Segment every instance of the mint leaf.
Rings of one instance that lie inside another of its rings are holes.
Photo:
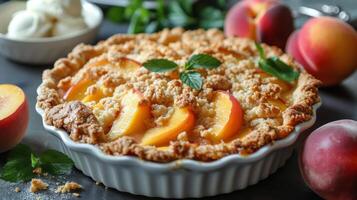
[[[202,68],[211,69],[219,67],[221,64],[221,62],[217,59],[209,55],[205,54],[198,54],[191,56],[187,63],[186,64],[186,69],[198,68]]]
[[[174,70],[178,66],[175,62],[165,59],[153,59],[146,61],[143,65],[145,68],[152,72],[165,72]]]
[[[27,181],[34,177],[32,170],[30,158],[26,159],[28,160],[19,160],[21,159],[10,160],[6,163],[1,172],[0,178],[6,181],[13,182]]]
[[[295,71],[291,67],[287,65],[279,59],[275,57],[274,57],[264,60],[260,60],[259,63],[259,67],[266,72],[282,80],[289,82],[291,82],[295,80],[299,77],[299,72]]]
[[[203,28],[207,29],[212,28],[223,28],[224,24],[225,15],[224,15],[223,11],[220,10],[212,6],[208,6],[201,9],[203,10],[200,11],[200,15],[201,21],[200,19],[199,25]]]
[[[109,8],[107,12],[106,13],[106,18],[113,22],[120,23],[118,22],[123,22],[125,18],[125,11],[124,13],[125,9],[122,7],[115,7],[117,6]]]
[[[2,179],[6,181],[13,182],[25,181],[29,180],[34,176],[32,172],[31,159],[31,149],[27,146],[22,144],[18,144],[10,153],[9,152],[8,159],[1,172],[0,177]]]
[[[39,167],[45,171],[54,175],[64,174],[70,172],[73,166],[73,161],[65,155],[61,153],[54,150],[48,150],[43,153],[39,156],[35,155],[28,146],[22,144],[18,144],[9,154],[8,159],[2,170],[1,169],[0,178],[6,181],[13,182],[27,181],[34,177],[33,169]]]
[[[185,71],[180,73],[180,80],[185,84],[189,86],[194,89],[199,90],[202,88],[203,82],[202,78],[200,74],[200,73],[193,71]]]
[[[31,153],[31,164],[32,168],[34,168],[39,167],[40,163],[40,160],[35,154]]]
[[[191,7],[192,1],[190,0],[185,0],[181,1],[171,1],[169,4],[169,12],[168,17],[173,26],[188,27],[196,23],[196,19],[190,16],[190,15],[192,11],[192,5]]]
[[[267,73],[287,82],[291,82],[295,80],[299,77],[299,72],[294,70],[294,69],[275,56],[274,56],[267,58],[266,57],[264,50],[260,44],[256,42],[255,44],[257,49],[259,53],[260,58],[258,62],[259,68],[266,72]]]
[[[256,49],[257,49],[259,53],[260,59],[266,59],[266,57],[263,47],[257,42],[255,42]]]
[[[48,150],[43,153],[40,156],[41,167],[44,171],[54,175],[66,174],[70,172],[73,166],[73,162],[69,157],[62,153],[54,150]]]

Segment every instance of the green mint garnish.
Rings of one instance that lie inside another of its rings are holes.
[[[203,80],[199,72],[193,71],[185,71],[181,73],[180,74],[180,80],[187,85],[194,89],[199,90],[201,89],[203,84]]]
[[[259,43],[255,43],[257,49],[260,57],[258,62],[259,68],[268,73],[280,79],[281,80],[288,82],[292,82],[298,78],[300,73],[296,71],[295,70],[280,59],[278,57],[274,56],[267,58],[266,57],[264,50],[260,44]]]
[[[221,62],[217,59],[209,55],[205,54],[197,54],[190,57],[185,66],[186,69],[195,69],[200,68],[213,69],[219,67],[221,64]]]
[[[143,62],[143,66],[150,71],[155,72],[166,72],[171,71],[177,68],[178,65],[174,62],[166,59],[152,59],[148,61],[144,63]]]
[[[10,152],[6,163],[0,173],[0,178],[6,181],[13,182],[28,181],[36,175],[32,172],[36,168],[41,168],[43,172],[46,172],[54,175],[65,174],[70,172],[73,166],[73,161],[64,154],[53,150],[48,150],[39,155],[37,155],[31,151],[31,150],[27,145],[19,144]]]
[[[179,77],[182,82],[192,88],[197,90],[201,89],[203,84],[203,80],[200,73],[194,70],[199,68],[212,69],[219,67],[221,63],[218,59],[206,54],[196,54],[191,56],[184,66],[184,71],[180,73]],[[179,67],[175,62],[165,59],[151,59],[144,63],[143,62],[143,66],[147,69],[152,72],[164,72],[171,71]]]

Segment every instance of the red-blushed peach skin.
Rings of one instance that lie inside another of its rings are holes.
[[[306,68],[307,68],[311,69],[310,74],[314,74],[315,72],[316,71],[312,71],[312,69],[305,60],[302,55],[299,49],[298,39],[299,31],[300,30],[295,30],[290,36],[288,40],[287,45],[286,52],[293,56],[296,61],[300,63],[300,64]]]
[[[357,67],[357,33],[351,26],[335,18],[329,17],[322,17],[309,20],[302,28],[298,36],[298,43],[299,50],[308,65],[305,66],[306,70],[324,83],[325,86],[335,85],[339,83],[355,71]]]
[[[255,40],[256,40],[256,28],[255,23],[253,19],[253,15],[254,15],[245,2],[241,2],[237,4],[232,8],[231,8],[226,17],[225,24],[225,34],[228,36],[236,36],[249,38]]]
[[[267,9],[266,14],[265,14],[260,17],[257,23],[257,37],[259,41],[263,41],[264,43],[271,44],[283,49],[291,33],[294,28],[294,22],[292,14],[289,8],[282,4],[278,4]]]
[[[3,94],[0,94],[0,148],[0,153],[10,149],[19,143],[25,134],[28,125],[29,117],[28,104],[27,99],[25,95],[21,89],[16,86],[12,85],[2,84],[0,87],[0,92]],[[5,109],[5,107],[11,107],[11,113],[7,112],[6,116],[1,116],[3,114],[1,111]],[[17,105],[10,106],[10,104],[15,104]],[[15,102],[14,98],[18,98]],[[18,92],[13,92],[14,89]],[[3,97],[7,96],[7,98]]]
[[[317,193],[322,197],[326,199],[341,200],[357,199],[357,121],[349,120],[339,120],[325,125],[316,130],[307,138],[300,156],[300,169],[307,184]]]
[[[244,37],[280,47],[280,48],[284,48],[287,40],[291,32],[294,30],[292,13],[289,8],[277,1],[271,0],[246,0],[238,3],[230,9],[226,17],[224,30],[227,36],[233,36]]]

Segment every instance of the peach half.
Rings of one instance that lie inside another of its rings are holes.
[[[357,66],[357,32],[348,24],[338,19],[331,17],[320,17],[311,19],[304,24],[300,31],[298,31],[291,35],[288,42],[286,51],[293,56],[305,69],[308,72],[323,82],[324,86],[330,86],[339,84],[341,82],[356,70]]]
[[[25,134],[28,124],[29,119],[29,115],[27,99],[24,92],[18,87],[14,85],[6,84],[0,84],[0,146],[0,153],[10,149],[19,143]]]
[[[190,131],[193,127],[195,123],[195,117],[193,113],[190,108],[191,107],[185,107],[183,108],[174,108],[174,112],[166,124],[162,126],[153,128],[150,129],[145,132],[143,137],[141,141],[141,144],[146,145],[161,146],[165,146],[169,145],[169,142],[175,140],[180,133],[186,131],[186,132]]]
[[[280,48],[284,48],[287,40],[290,34],[294,29],[294,23],[292,14],[289,8],[278,1],[274,0],[245,0],[239,2],[230,9],[226,17],[224,29],[227,36],[234,36],[250,38],[257,41],[266,43],[270,45],[274,45]]]
[[[216,94],[214,101],[215,113],[214,124],[211,128],[212,130],[210,135],[209,133],[209,138],[214,142],[219,142],[223,140],[224,141],[232,137],[238,133],[243,124],[243,111],[237,99],[232,95],[226,92],[221,91]]]
[[[146,121],[151,119],[151,110],[150,103],[144,99],[143,95],[138,91],[131,90],[124,96],[121,102],[122,108],[120,114],[114,122],[108,136],[109,136],[110,140],[115,140],[121,136],[128,135],[136,135],[140,134],[144,132],[146,128],[145,124]]]

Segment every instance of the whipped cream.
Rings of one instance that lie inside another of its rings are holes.
[[[36,38],[47,37],[51,35],[52,27],[53,26],[51,21],[45,14],[26,10],[16,12],[8,27],[8,34],[7,32],[8,37],[13,38],[17,38],[21,39],[28,38]]]
[[[65,17],[81,17],[82,13],[82,7],[81,0],[30,0],[28,1],[27,2],[27,10],[37,11],[38,12],[42,12],[54,17],[58,18]]]
[[[53,29],[53,36],[57,36],[73,34],[81,31],[87,28],[87,26],[83,18],[76,18],[69,17],[65,18],[62,18],[58,20]]]
[[[86,24],[82,15],[82,7],[81,0],[27,0],[26,10],[20,11],[15,14],[8,27],[8,31],[7,35],[12,38],[24,39],[31,38],[51,37],[56,36],[61,36],[71,34],[78,32],[87,28],[87,24]]]

